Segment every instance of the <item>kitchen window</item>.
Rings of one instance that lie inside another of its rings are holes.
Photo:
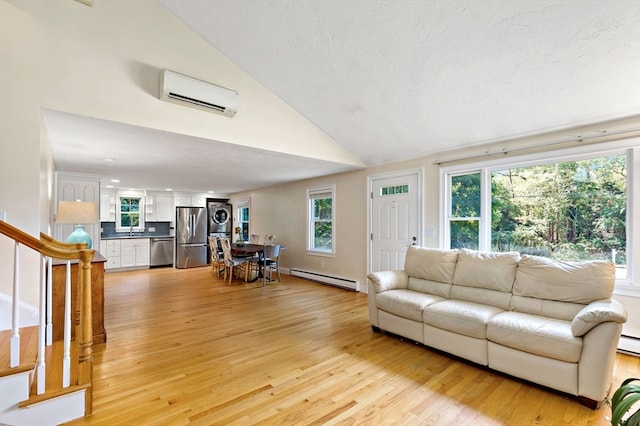
[[[335,192],[335,185],[331,186],[307,189],[308,209],[308,229],[307,248],[309,254],[331,256],[335,256],[335,206],[334,202]]]
[[[144,199],[143,195],[138,195],[134,193],[121,193],[123,194],[118,194],[117,201],[118,199],[116,217],[116,231],[121,232],[143,232],[145,228],[144,217]]]
[[[442,211],[442,247],[500,252],[513,251],[565,261],[598,260],[612,261],[616,267],[616,283],[627,287],[637,280],[639,264],[630,253],[640,246],[637,229],[632,229],[639,205],[638,188],[633,186],[632,176],[640,174],[640,167],[637,158],[640,148],[603,150],[595,152],[566,151],[554,158],[521,157],[521,161],[480,163],[475,166],[454,166],[442,169],[444,192]]]

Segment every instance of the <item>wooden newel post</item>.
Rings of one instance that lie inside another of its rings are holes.
[[[94,254],[94,250],[82,250],[80,262],[81,272],[81,280],[78,287],[78,299],[80,303],[80,323],[78,329],[77,339],[79,346],[79,360],[78,385],[85,385],[87,394],[85,408],[85,415],[92,414],[92,390],[93,368],[92,362],[93,342],[92,317],[91,262]]]

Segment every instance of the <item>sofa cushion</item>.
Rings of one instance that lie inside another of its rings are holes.
[[[458,256],[458,250],[447,250],[427,248],[415,246],[409,246],[406,253],[404,269],[408,276],[433,281],[447,283],[452,283]]]
[[[427,280],[415,277],[408,277],[408,288],[422,293],[426,293],[443,297],[444,298],[449,298],[452,285],[451,284]]]
[[[423,318],[424,323],[441,329],[468,336],[485,340],[487,323],[491,317],[503,311],[496,307],[478,304],[470,302],[458,300],[443,300],[443,301],[431,304],[424,309]]]
[[[501,345],[533,354],[563,361],[575,363],[579,361],[582,349],[582,339],[573,335],[570,322],[546,317],[542,317],[523,313],[505,311],[494,316],[490,319],[487,328],[487,339]]]
[[[562,262],[536,256],[523,255],[519,263],[513,288],[513,295],[543,299],[586,304],[596,300],[608,299],[613,292],[615,277],[615,269],[613,263],[602,261],[576,262]]]
[[[505,292],[511,292],[515,277],[520,255],[516,252],[506,252],[502,253],[494,252],[482,252],[464,249],[458,254],[458,260],[455,271],[453,284],[471,287],[483,288]]]
[[[367,276],[371,281],[374,287],[376,293],[378,293],[389,290],[401,288],[407,288],[408,280],[407,274],[401,270],[392,270],[388,271],[381,271],[369,274]]]
[[[375,295],[377,307],[382,310],[396,315],[405,318],[417,321],[422,322],[422,313],[424,308],[430,304],[440,301],[445,299],[441,297],[425,294],[406,289],[397,289],[399,290],[386,291]]]

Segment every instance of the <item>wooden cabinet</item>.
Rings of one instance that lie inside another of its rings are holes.
[[[95,253],[91,270],[93,344],[98,344],[106,342],[107,336],[104,324],[104,262],[107,260],[99,253]],[[64,316],[66,273],[66,261],[62,260],[54,260],[52,268],[52,306],[53,340],[63,340],[64,336]],[[78,261],[72,261],[71,268],[71,315],[72,323],[77,318],[76,314],[77,306],[78,284]],[[75,333],[75,327],[72,327],[72,339],[74,339]]]

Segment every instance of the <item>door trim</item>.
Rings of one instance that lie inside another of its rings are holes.
[[[424,183],[424,168],[414,168],[412,169],[407,169],[380,173],[367,176],[367,192],[368,196],[367,209],[367,274],[371,273],[372,269],[371,235],[372,231],[372,195],[373,181],[381,179],[386,179],[412,175],[417,176],[417,235],[418,239],[417,243],[420,247],[423,243],[424,215],[423,189]],[[368,285],[363,287],[367,289]]]

